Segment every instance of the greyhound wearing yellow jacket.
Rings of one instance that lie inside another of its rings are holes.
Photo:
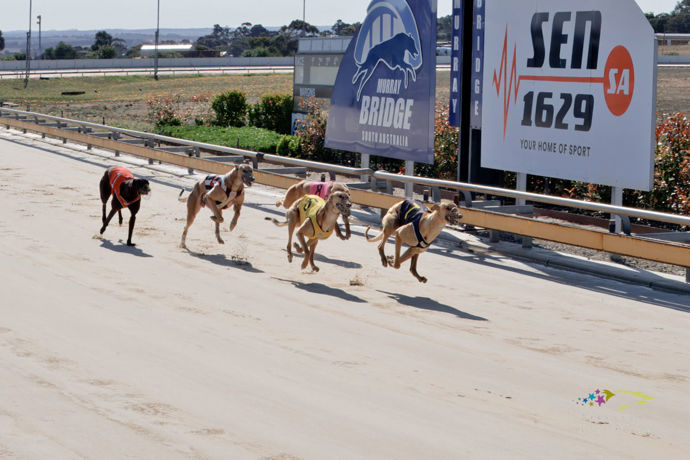
[[[266,218],[278,226],[288,226],[289,236],[287,247],[288,261],[292,263],[292,239],[295,228],[299,223],[297,238],[300,242],[293,245],[298,253],[304,252],[305,256],[300,268],[305,269],[309,263],[313,271],[318,272],[319,268],[315,266],[313,261],[315,248],[319,240],[329,238],[336,225],[337,218],[341,213],[345,218],[349,216],[352,203],[348,194],[341,191],[331,193],[326,201],[315,195],[306,195],[292,204],[286,213],[287,221],[281,222],[273,218]]]

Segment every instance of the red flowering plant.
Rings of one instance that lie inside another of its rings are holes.
[[[654,189],[648,193],[637,192],[638,204],[655,210],[685,214],[690,214],[690,124],[685,113],[677,113],[666,118],[657,126],[656,133],[657,143],[655,160]]]

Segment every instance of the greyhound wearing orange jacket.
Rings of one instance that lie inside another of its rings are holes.
[[[463,216],[453,202],[446,200],[432,206],[431,212],[425,212],[415,203],[410,200],[404,200],[391,207],[382,220],[382,231],[375,237],[370,239],[368,235],[370,227],[366,228],[365,235],[368,242],[374,242],[381,241],[378,248],[382,263],[384,267],[391,265],[396,269],[400,268],[401,264],[411,258],[410,272],[422,283],[427,283],[427,278],[417,274],[417,262],[419,255],[427,250],[430,245],[441,232],[446,224],[457,225]],[[384,246],[388,238],[395,234],[395,258],[385,256]],[[400,253],[403,242],[410,247],[401,255]]]
[[[131,172],[126,168],[119,166],[115,166],[107,169],[101,179],[99,184],[99,188],[102,205],[102,226],[100,230],[100,236],[104,233],[109,223],[117,212],[119,219],[119,224],[122,225],[123,221],[121,210],[124,208],[129,208],[131,214],[129,222],[127,246],[136,246],[132,241],[132,236],[137,214],[140,208],[141,200],[141,195],[147,195],[151,192],[148,180],[142,179],[135,179]],[[113,194],[110,212],[106,218],[106,207],[108,199]]]

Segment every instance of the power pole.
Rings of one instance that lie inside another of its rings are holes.
[[[32,0],[30,0],[29,21],[29,29],[27,33],[26,56],[25,55],[26,61],[26,71],[24,83],[24,88],[27,88],[30,72],[31,48],[31,37],[32,15]]]
[[[42,54],[41,34],[41,15],[37,15],[37,21],[39,33],[38,37],[39,39],[39,46],[38,50],[39,52],[39,56],[43,55]]]
[[[157,25],[155,35],[155,44],[154,67],[154,79],[158,81],[158,54],[159,32],[159,18],[160,4],[160,0],[157,0]]]

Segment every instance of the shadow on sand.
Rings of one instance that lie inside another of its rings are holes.
[[[378,292],[380,292],[388,296],[392,299],[403,305],[426,310],[434,311],[451,314],[463,319],[467,319],[477,321],[489,321],[485,318],[477,316],[458,310],[455,308],[438,302],[427,297],[412,297],[397,293],[393,293],[379,290]]]
[[[349,302],[366,303],[366,301],[347,292],[341,289],[330,287],[321,283],[304,283],[292,280],[282,279],[273,277],[273,279],[291,284],[297,288],[311,293],[315,293],[335,297]]]

